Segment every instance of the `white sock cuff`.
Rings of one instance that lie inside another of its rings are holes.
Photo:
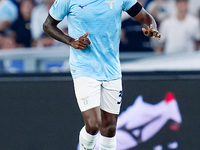
[[[100,142],[101,146],[104,146],[112,148],[116,148],[116,135],[113,137],[107,137],[100,135]]]
[[[81,129],[80,134],[80,136],[84,139],[88,141],[96,141],[97,137],[97,133],[96,135],[92,135],[88,133],[87,132],[85,126]]]

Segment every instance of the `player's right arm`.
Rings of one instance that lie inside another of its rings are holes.
[[[90,40],[87,37],[89,33],[90,32],[87,32],[82,36],[77,39],[75,39],[71,37],[58,28],[57,26],[60,21],[58,21],[54,19],[49,15],[48,16],[43,24],[43,29],[45,32],[46,33],[53,38],[61,42],[69,45],[76,49],[80,49],[84,50],[88,43],[89,44],[90,44]]]

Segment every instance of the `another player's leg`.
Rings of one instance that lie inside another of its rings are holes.
[[[98,81],[90,78],[85,77],[82,77],[74,79],[75,92],[77,99],[78,104],[81,111],[84,119],[85,125],[81,130],[80,132],[79,139],[80,150],[88,150],[88,149],[92,150],[94,149],[97,137],[97,134],[100,128],[101,123],[101,119],[100,104],[100,88],[101,82]]]

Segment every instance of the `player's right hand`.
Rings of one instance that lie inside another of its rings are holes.
[[[71,46],[76,49],[80,49],[84,50],[87,45],[91,43],[89,39],[87,37],[89,34],[88,30],[84,35],[75,40],[70,43],[70,47]]]

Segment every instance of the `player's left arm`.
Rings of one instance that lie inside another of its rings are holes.
[[[145,36],[149,37],[158,38],[160,39],[161,36],[157,29],[157,25],[155,19],[141,6],[138,2],[130,8],[127,12],[127,13],[140,23],[143,27],[142,30]]]

